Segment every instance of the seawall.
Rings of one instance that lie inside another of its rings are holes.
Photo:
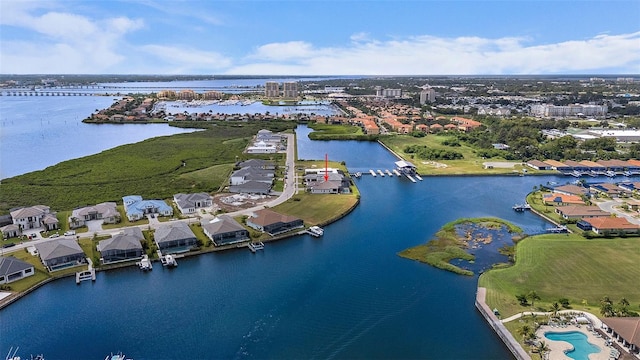
[[[476,297],[475,305],[477,309],[511,352],[517,360],[531,360],[530,356],[521,346],[488,306],[485,301],[486,295],[486,288],[478,287]]]

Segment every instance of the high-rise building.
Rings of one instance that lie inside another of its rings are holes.
[[[429,88],[424,88],[420,93],[420,104],[424,105],[424,104],[428,102],[431,103],[435,101],[435,91],[433,88],[427,87]]]
[[[280,96],[280,92],[279,83],[275,82],[266,82],[265,85],[265,96],[268,97],[278,97]]]
[[[297,98],[299,95],[298,87],[298,83],[296,82],[286,82],[284,83],[283,84],[283,96],[286,98]]]

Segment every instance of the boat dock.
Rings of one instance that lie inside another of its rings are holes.
[[[324,231],[323,229],[317,226],[312,226],[304,232],[306,232],[308,234],[315,237],[320,237],[323,235]]]
[[[530,210],[531,208],[531,206],[530,205],[525,203],[526,204],[517,204],[512,207],[514,211],[519,212],[523,212],[526,210]]]
[[[399,177],[401,176],[400,172],[396,169],[393,169],[393,173]]]
[[[383,172],[381,172],[383,171],[378,169],[377,171],[380,176],[383,177],[385,176]]]
[[[96,279],[96,274],[95,270],[92,265],[92,262],[90,258],[87,258],[88,265],[88,269],[84,271],[78,272],[76,272],[76,284],[81,284],[79,283],[86,280],[90,280],[95,281]]]
[[[249,242],[247,246],[252,253],[254,253],[258,251],[259,250],[264,250],[264,243],[262,242]]]
[[[568,228],[566,226],[560,225],[559,226],[552,228],[550,228],[546,229],[546,232],[549,233],[566,233],[568,232]]]
[[[176,261],[174,256],[170,254],[167,254],[160,258],[161,260],[162,265],[168,267],[177,267],[178,265],[177,261]]]
[[[369,171],[372,176],[375,177],[377,176],[375,172],[373,171],[375,170],[370,169]]]
[[[141,270],[146,271],[154,269],[151,261],[148,256],[148,255],[145,254],[140,261],[135,264],[138,265]]]

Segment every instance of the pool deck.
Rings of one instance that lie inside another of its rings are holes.
[[[564,352],[573,349],[573,346],[563,341],[556,341],[548,339],[543,335],[547,332],[566,332],[577,331],[586,335],[589,343],[596,345],[602,350],[598,353],[589,354],[589,360],[609,360],[611,347],[606,346],[604,337],[600,338],[596,337],[593,333],[587,330],[585,324],[578,327],[574,325],[568,325],[565,327],[552,327],[547,325],[543,325],[538,330],[536,334],[540,340],[545,341],[551,351],[547,354],[547,359],[552,360],[572,360],[570,357],[566,356]]]

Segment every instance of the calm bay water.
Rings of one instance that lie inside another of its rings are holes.
[[[87,124],[80,122],[97,109],[108,108],[114,101],[115,97],[99,96],[82,96],[74,97],[52,96],[45,97],[17,96],[1,96],[0,101],[0,179],[6,178],[42,169],[60,162],[93,154],[121,145],[138,142],[149,138],[193,131],[193,129],[182,129],[162,124]]]
[[[422,358],[445,359],[507,359],[511,355],[473,307],[478,277],[463,277],[398,257],[397,252],[426,241],[445,223],[461,217],[497,216],[521,226],[529,233],[540,233],[549,225],[531,213],[515,213],[510,206],[520,201],[536,185],[550,181],[567,181],[558,177],[433,177],[417,183],[397,178],[364,176],[356,182],[362,194],[361,204],[348,216],[326,227],[324,237],[319,239],[303,236],[268,244],[264,251],[253,254],[245,249],[209,254],[181,260],[178,268],[171,270],[158,267],[148,274],[132,268],[99,273],[96,282],[77,285],[71,277],[48,284],[0,312],[0,350],[5,351],[12,346],[21,346],[21,354],[44,353],[47,359],[101,359],[110,352],[121,351],[134,359],[219,358],[250,359],[277,358]],[[326,153],[331,160],[345,160],[350,169],[392,168],[395,158],[379,145],[365,142],[311,142],[305,135],[307,127],[298,127],[299,158],[304,159],[322,159]]]

